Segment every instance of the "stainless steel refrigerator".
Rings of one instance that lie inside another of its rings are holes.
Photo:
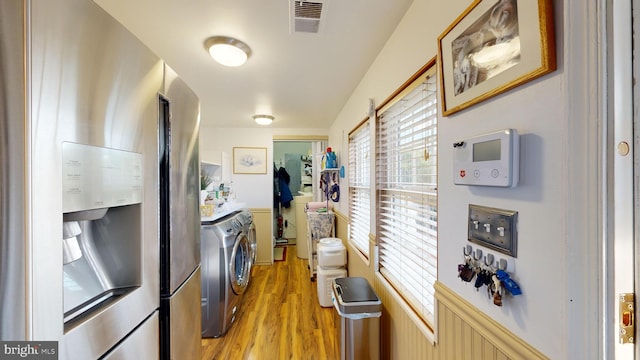
[[[161,59],[91,0],[0,0],[0,341],[52,341],[58,344],[58,359],[200,359],[200,312],[198,184],[198,99]],[[168,145],[170,152],[168,181],[160,181],[161,150]],[[160,110],[165,112],[171,127],[160,127]],[[170,241],[160,244],[161,228]],[[160,144],[161,133],[171,140]],[[160,220],[160,213],[171,215]]]
[[[198,146],[200,105],[198,98],[188,86],[169,67],[165,66],[165,86],[159,100],[160,190],[160,285],[161,297],[160,320],[160,350],[162,359],[200,359],[200,333],[201,323],[200,300],[200,220],[199,205],[200,183],[199,177],[200,169]]]
[[[0,6],[0,170],[0,340],[58,342],[58,359],[159,359],[159,253],[158,208],[158,94],[163,88],[164,66],[162,60],[91,0],[1,0]]]

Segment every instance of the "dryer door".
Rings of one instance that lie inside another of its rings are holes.
[[[245,291],[249,281],[251,266],[251,252],[249,240],[244,232],[241,232],[237,237],[231,255],[229,276],[230,274],[232,288],[235,293],[239,295]]]
[[[251,261],[252,265],[255,264],[257,251],[257,247],[256,230],[254,223],[251,223],[249,230],[248,237],[249,242],[251,251]]]

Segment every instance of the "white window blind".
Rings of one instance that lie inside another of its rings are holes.
[[[370,155],[371,153],[370,124],[368,120],[349,135],[349,217],[350,225],[349,238],[352,243],[362,252],[365,257],[369,258],[370,209],[371,207],[371,160]]]
[[[376,178],[377,200],[377,236],[379,248],[379,271],[427,324],[434,327],[434,284],[437,278],[437,106],[435,70],[431,69],[399,94],[395,101],[381,110],[377,124]]]

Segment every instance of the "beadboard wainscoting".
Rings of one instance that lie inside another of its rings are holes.
[[[519,338],[490,317],[480,311],[470,303],[459,296],[441,283],[435,283],[438,317],[438,351],[440,359],[480,359],[484,360],[501,359],[548,359],[547,357]]]
[[[256,230],[256,240],[257,244],[256,263],[258,265],[269,265],[273,264],[273,247],[272,230],[272,210],[269,208],[251,208],[250,210],[253,215],[253,219]]]

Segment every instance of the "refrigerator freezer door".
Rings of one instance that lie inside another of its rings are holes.
[[[161,331],[169,334],[170,341],[168,343],[164,341],[161,344],[162,359],[170,359],[174,360],[185,359],[201,359],[201,275],[200,266],[196,270],[178,290],[170,297],[161,299],[161,307],[166,311],[162,311],[164,318],[161,323]]]
[[[26,284],[27,276],[25,262],[27,248],[26,241],[15,241],[27,238],[25,231],[28,222],[25,215],[27,199],[25,189],[27,182],[23,153],[26,146],[26,127],[24,123],[26,103],[23,95],[26,91],[24,80],[23,56],[25,45],[20,35],[24,30],[25,7],[21,1],[4,1],[0,6],[0,17],[2,24],[2,31],[0,31],[0,43],[3,49],[0,70],[0,109],[0,137],[4,140],[0,141],[0,216],[0,320],[0,340],[22,340],[27,330],[27,306],[24,300],[27,293]]]
[[[146,321],[141,324],[135,332],[130,335],[121,343],[105,356],[103,360],[128,360],[151,359],[159,359],[158,335],[159,317],[157,310]]]
[[[143,160],[141,165],[142,201],[136,208],[136,224],[120,228],[123,233],[134,234],[139,241],[127,256],[136,259],[134,289],[113,301],[105,301],[68,324],[64,324],[63,205],[63,142],[72,143],[142,154],[143,159],[154,159],[157,153],[157,97],[162,88],[163,74],[163,61],[119,23],[92,1],[78,0],[24,0],[3,2],[1,7],[18,2],[27,8],[24,30],[13,33],[12,41],[26,40],[26,53],[20,53],[20,74],[26,80],[27,113],[23,120],[15,118],[27,131],[23,149],[11,148],[11,156],[24,162],[22,170],[7,169],[12,175],[25,176],[23,189],[9,183],[12,192],[24,191],[25,201],[23,207],[11,207],[11,214],[25,214],[24,235],[13,237],[12,242],[28,249],[19,261],[27,273],[25,293],[8,293],[25,304],[28,312],[22,322],[27,325],[22,337],[26,340],[59,340],[59,359],[97,359],[105,354],[133,331],[159,307],[158,216],[157,162]],[[2,52],[2,65],[6,64],[4,56],[13,55],[11,47]],[[113,256],[110,261],[116,265],[121,259]],[[2,324],[15,319],[2,316]],[[20,86],[11,89],[12,94],[20,91]],[[18,138],[18,134],[4,134],[13,138]],[[114,266],[117,272],[125,267]],[[150,341],[158,341],[156,335]]]

